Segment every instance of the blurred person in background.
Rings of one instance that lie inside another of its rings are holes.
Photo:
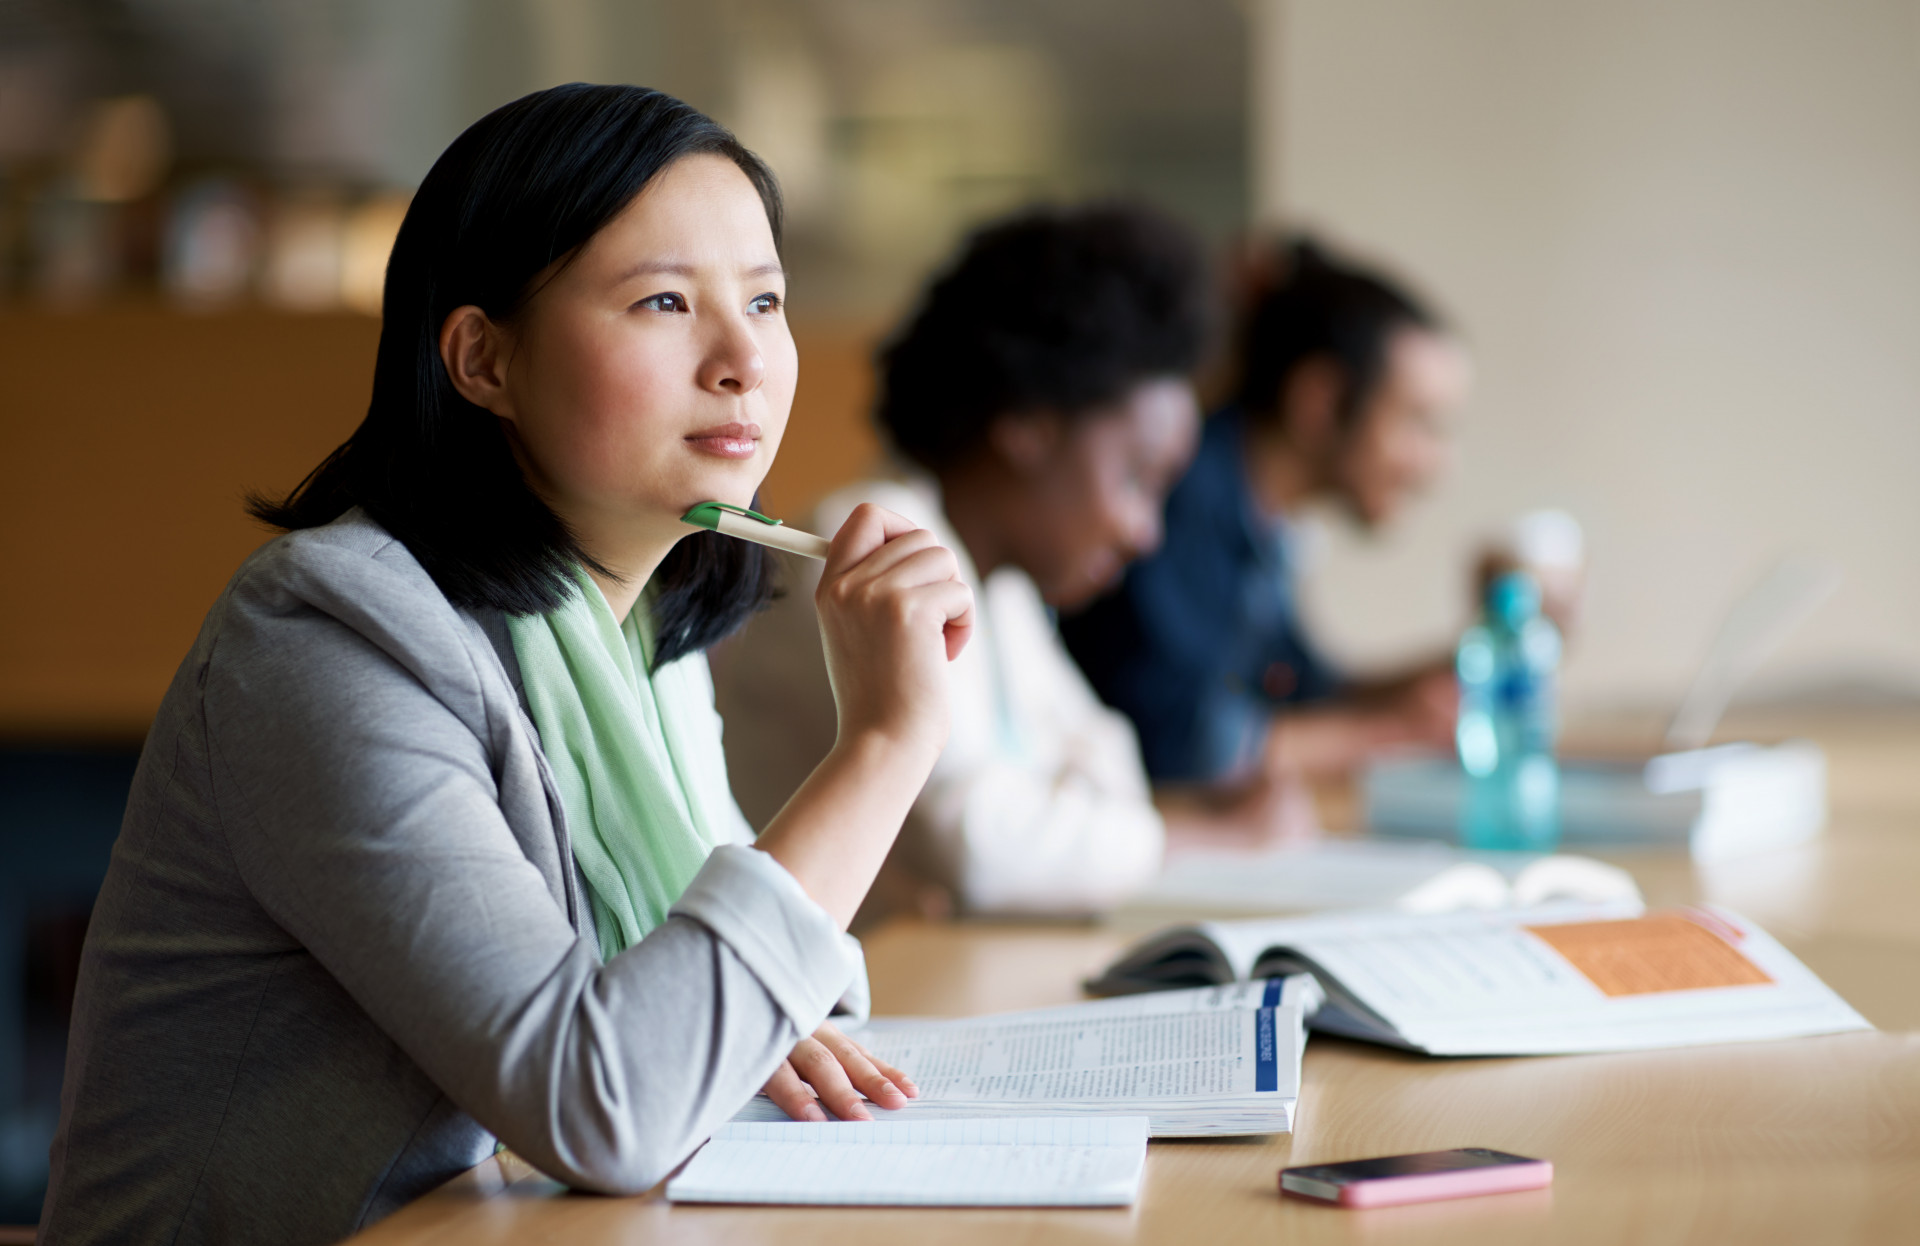
[[[1165,540],[1158,553],[1133,565],[1119,588],[1061,624],[1066,643],[1096,690],[1136,724],[1148,770],[1157,783],[1209,786],[1345,773],[1379,750],[1406,746],[1450,748],[1457,700],[1450,663],[1442,658],[1385,678],[1350,678],[1325,660],[1298,615],[1296,524],[1308,506],[1331,503],[1368,531],[1392,522],[1450,463],[1447,419],[1464,398],[1470,376],[1465,354],[1430,311],[1388,279],[1299,240],[1284,248],[1274,274],[1246,300],[1232,402],[1208,421],[1197,456],[1167,502]]]
[[[1168,844],[1255,844],[1283,827],[1287,794],[1260,785],[1227,798],[1156,807],[1131,725],[1099,702],[1060,643],[1051,611],[1075,609],[1114,585],[1127,563],[1160,545],[1162,501],[1191,458],[1198,434],[1198,402],[1190,380],[1209,339],[1210,289],[1199,248],[1181,226],[1137,206],[1107,205],[1023,213],[977,233],[882,354],[878,421],[899,459],[886,474],[838,490],[814,511],[814,531],[833,531],[859,503],[874,502],[925,526],[957,554],[977,602],[974,641],[952,666],[952,733],[861,920],[892,911],[1092,911],[1113,905],[1154,875]],[[834,743],[833,705],[808,578],[715,654],[714,670],[736,797],[751,822],[765,824]]]

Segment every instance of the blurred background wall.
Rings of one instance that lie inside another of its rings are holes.
[[[1339,532],[1314,583],[1314,609],[1354,656],[1396,653],[1430,641],[1462,616],[1459,551],[1478,534],[1527,506],[1564,505],[1587,525],[1591,573],[1587,617],[1566,677],[1570,704],[1665,703],[1678,694],[1728,602],[1782,552],[1836,558],[1846,573],[1840,591],[1757,673],[1750,695],[1884,699],[1920,689],[1920,491],[1913,483],[1920,452],[1920,6],[1905,0],[1622,0],[1606,4],[1487,0],[1262,0],[1266,34],[1256,130],[1262,137],[1259,219],[1316,226],[1392,264],[1429,290],[1473,344],[1479,381],[1459,438],[1460,470],[1424,511],[1369,549]]]

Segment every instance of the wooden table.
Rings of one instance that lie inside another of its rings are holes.
[[[1755,733],[1795,729],[1824,743],[1832,760],[1833,818],[1824,841],[1804,849],[1703,869],[1673,856],[1626,858],[1653,905],[1702,899],[1728,905],[1761,922],[1882,1030],[1816,1039],[1620,1055],[1436,1061],[1316,1036],[1309,1045],[1295,1133],[1226,1141],[1160,1141],[1150,1147],[1144,1196],[1133,1210],[1043,1211],[672,1207],[655,1194],[620,1200],[570,1194],[509,1155],[484,1164],[354,1239],[358,1243],[738,1243],[991,1242],[998,1246],[1032,1242],[1809,1243],[1920,1241],[1920,719],[1860,716],[1817,723],[1740,724]],[[1106,927],[899,924],[867,940],[875,998],[881,1012],[962,1014],[1063,1002],[1077,997],[1075,986],[1138,932]],[[1557,1180],[1550,1190],[1359,1213],[1277,1198],[1274,1174],[1283,1165],[1472,1145],[1551,1157]]]

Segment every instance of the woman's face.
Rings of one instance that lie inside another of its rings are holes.
[[[1443,335],[1423,329],[1399,330],[1389,341],[1386,372],[1336,452],[1332,470],[1335,490],[1362,525],[1375,528],[1391,521],[1449,467],[1452,457],[1448,423],[1465,397],[1471,372],[1461,348]]]
[[[1033,579],[1048,604],[1067,611],[1088,603],[1116,582],[1128,563],[1157,549],[1162,537],[1162,508],[1167,493],[1192,456],[1198,436],[1198,405],[1193,389],[1184,378],[1161,378],[1138,384],[1116,403],[1070,420],[1046,415],[1036,449],[1010,455],[1020,486],[1007,503],[1016,513],[1002,523],[1011,560]]]
[[[515,450],[536,491],[581,534],[684,535],[678,516],[703,500],[748,505],[773,460],[786,425],[797,379],[797,354],[784,314],[785,280],[762,200],[743,172],[724,156],[695,155],[671,164],[532,296],[507,331],[499,401],[488,405],[510,425]]]

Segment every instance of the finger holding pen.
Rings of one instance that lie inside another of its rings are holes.
[[[829,674],[838,705],[842,738],[871,730],[893,739],[926,739],[936,752],[945,742],[948,726],[946,663],[963,647],[973,624],[972,592],[960,578],[958,560],[929,533],[898,515],[868,503],[856,509],[836,535],[815,598]]]
[[[751,509],[720,502],[705,502],[691,509],[681,518],[686,524],[822,561],[829,561],[835,544],[827,539],[792,527]],[[882,543],[876,548],[863,541],[864,556],[855,559],[864,583],[876,583],[881,575],[917,555],[928,554],[915,568],[904,572],[909,579],[934,584],[957,578],[957,564],[938,556],[944,552],[932,534],[891,513],[881,511],[899,523],[881,528]],[[961,618],[949,619],[943,628],[948,660],[958,657],[971,633],[971,611]],[[845,533],[852,522],[852,516],[842,529]]]

